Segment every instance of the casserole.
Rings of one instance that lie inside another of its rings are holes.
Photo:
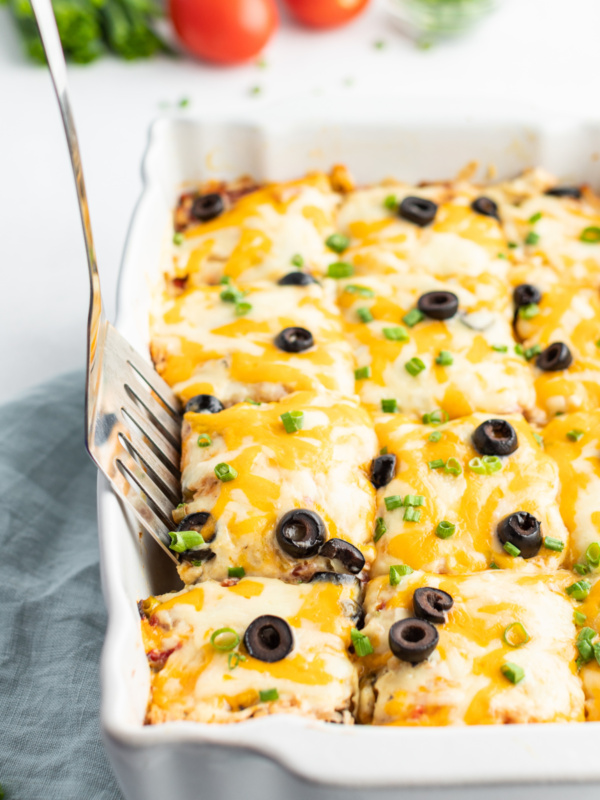
[[[151,541],[128,524],[117,501],[101,482],[99,503],[103,581],[110,619],[103,661],[103,727],[110,756],[128,798],[198,797],[198,785],[220,798],[241,792],[252,797],[264,796],[266,780],[271,791],[296,797],[398,796],[398,787],[544,781],[580,781],[600,779],[600,766],[595,755],[600,739],[597,723],[568,727],[557,724],[465,729],[383,729],[335,726],[281,716],[249,721],[234,728],[172,722],[153,728],[143,728],[149,684],[136,604],[141,597],[173,590],[179,579]],[[142,354],[147,352],[150,288],[159,270],[161,251],[177,189],[186,180],[234,177],[244,173],[282,179],[341,160],[349,164],[359,181],[375,181],[393,173],[407,180],[453,176],[470,159],[477,158],[486,166],[493,162],[503,178],[539,162],[565,180],[599,182],[594,153],[600,149],[600,126],[565,120],[532,123],[525,113],[517,122],[500,122],[497,113],[479,111],[476,119],[455,108],[449,114],[414,107],[410,124],[396,120],[384,103],[366,102],[360,106],[368,123],[353,123],[352,114],[329,103],[328,109],[299,103],[267,112],[239,124],[203,123],[174,118],[155,123],[146,162],[146,187],[137,210],[124,261],[119,292],[119,328]],[[429,796],[435,790],[423,788],[417,796]],[[305,119],[320,119],[319,124],[308,124]],[[139,291],[146,275],[147,290]]]

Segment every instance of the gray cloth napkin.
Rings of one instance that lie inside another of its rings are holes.
[[[84,449],[84,377],[77,372],[48,382],[0,409],[0,781],[7,800],[118,800],[122,798],[105,756],[99,730],[99,658],[107,621],[100,586],[96,515],[96,470]]]

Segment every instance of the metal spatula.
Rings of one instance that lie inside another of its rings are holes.
[[[173,560],[178,561],[170,549],[171,509],[178,503],[180,495],[180,404],[167,385],[105,318],[78,142],[67,89],[66,65],[50,0],[31,0],[62,116],[74,174],[86,247],[91,289],[88,331],[86,400],[86,445],[90,455],[121,499]]]

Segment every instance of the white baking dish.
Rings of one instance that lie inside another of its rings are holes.
[[[136,604],[140,597],[177,588],[179,582],[171,564],[147,536],[140,536],[101,477],[98,493],[103,588],[109,613],[109,626],[102,660],[102,724],[109,755],[128,800],[171,800],[282,798],[414,798],[504,797],[508,783],[519,786],[516,797],[560,797],[568,784],[600,781],[600,723],[429,729],[342,727],[279,715],[227,726],[177,722],[153,727],[142,726],[149,684]],[[179,186],[186,181],[214,177],[232,178],[247,172],[258,178],[283,179],[340,162],[348,164],[359,181],[375,181],[391,174],[409,180],[452,178],[469,160],[478,159],[483,179],[491,165],[502,178],[539,163],[567,182],[586,180],[600,186],[600,120],[585,123],[551,115],[483,108],[473,103],[470,112],[455,106],[395,106],[385,99],[370,98],[352,104],[301,100],[259,110],[238,122],[198,121],[187,117],[162,119],[153,125],[144,165],[145,187],[134,216],[121,272],[117,326],[143,354],[148,355],[148,286],[157,278],[169,226],[169,216]],[[578,797],[592,797],[599,789],[589,785],[577,787]]]

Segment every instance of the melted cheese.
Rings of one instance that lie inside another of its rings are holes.
[[[396,477],[378,492],[378,516],[383,518],[387,531],[376,544],[377,554],[373,569],[375,576],[387,573],[391,565],[405,563],[416,569],[445,573],[459,573],[487,569],[492,562],[503,569],[527,571],[555,570],[567,555],[543,548],[531,559],[514,558],[504,551],[496,534],[497,525],[503,518],[517,511],[529,512],[540,521],[543,536],[560,539],[568,549],[569,534],[561,518],[557,501],[559,483],[557,466],[537,443],[528,424],[519,416],[506,417],[517,432],[519,446],[512,455],[501,457],[502,469],[492,474],[479,475],[468,467],[470,460],[479,456],[472,443],[473,430],[491,415],[480,413],[436,427],[411,422],[398,416],[376,418],[376,430],[380,443],[397,457]],[[408,494],[424,496],[419,522],[404,520],[404,507],[387,511],[385,497]],[[463,470],[459,476],[429,467],[429,462],[456,458]],[[435,533],[438,523],[445,520],[456,525],[456,532],[448,539],[438,538]],[[433,429],[443,434],[438,442],[428,441]]]
[[[373,673],[371,689],[367,678],[361,699],[362,719],[381,725],[438,725],[581,721],[584,716],[584,695],[575,667],[575,630],[572,605],[563,589],[573,580],[569,573],[560,571],[552,575],[520,576],[507,572],[498,571],[464,576],[440,576],[417,572],[402,579],[399,586],[391,587],[386,577],[377,578],[369,584],[366,599],[367,616],[364,631],[374,647],[374,654],[363,660],[365,673]],[[401,661],[390,652],[388,642],[389,629],[394,622],[413,615],[412,595],[419,586],[430,586],[448,592],[455,600],[446,623],[437,627],[440,636],[439,645],[428,660],[416,665]],[[505,628],[513,622],[521,622],[531,639],[521,648],[512,648],[502,639]],[[525,670],[525,678],[514,686],[502,674],[501,665],[513,661]]]
[[[357,673],[347,653],[357,598],[356,586],[324,582],[296,585],[263,579],[244,579],[231,587],[208,581],[197,587],[159,598],[149,620],[143,620],[144,643],[151,667],[151,697],[147,720],[152,723],[181,719],[209,722],[230,722],[277,712],[295,713],[336,722],[352,722],[351,711],[356,702]],[[280,661],[268,663],[250,657],[243,645],[244,632],[252,621],[263,614],[274,614],[286,620],[292,629],[294,641],[292,651]],[[241,643],[232,651],[246,657],[232,669],[229,663],[229,653],[216,650],[209,641],[213,633],[226,626],[238,634]],[[277,689],[278,700],[261,702],[259,692]],[[204,600],[198,608],[199,592]]]

